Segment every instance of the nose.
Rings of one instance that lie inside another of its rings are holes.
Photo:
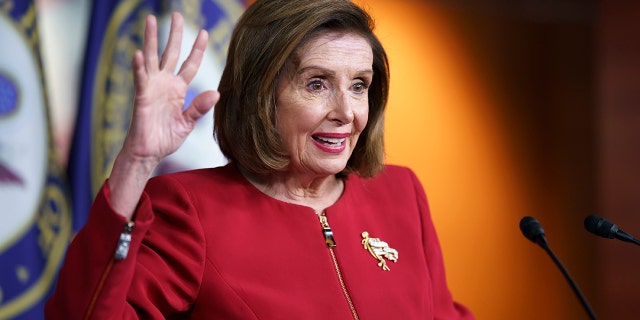
[[[331,105],[331,109],[328,115],[329,120],[336,122],[340,124],[348,124],[354,121],[355,116],[354,113],[354,105],[355,101],[350,95],[341,91],[334,94],[330,102]]]

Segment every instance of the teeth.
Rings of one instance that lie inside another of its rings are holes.
[[[314,137],[318,140],[328,144],[333,144],[338,145],[342,144],[345,140],[345,138],[337,138],[319,137]]]

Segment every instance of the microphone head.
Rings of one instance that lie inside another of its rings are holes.
[[[526,216],[521,219],[520,224],[520,228],[524,236],[531,241],[538,244],[542,246],[546,245],[546,240],[544,231],[539,221],[534,218],[529,216]]]
[[[613,239],[618,231],[618,227],[614,224],[606,219],[595,215],[590,215],[585,218],[584,223],[586,230],[601,237]]]

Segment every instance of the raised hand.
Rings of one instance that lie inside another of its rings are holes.
[[[109,181],[112,205],[117,212],[130,219],[147,180],[161,159],[177,150],[195,126],[198,119],[210,110],[220,97],[216,91],[203,92],[193,99],[191,105],[183,111],[184,102],[188,85],[194,78],[202,60],[208,39],[208,33],[203,30],[199,33],[188,57],[181,66],[178,72],[174,74],[179,58],[183,29],[183,20],[181,14],[173,13],[172,18],[169,39],[162,56],[158,57],[157,21],[154,16],[147,16],[143,50],[138,50],[134,53],[133,70],[136,93],[131,124],[122,148],[114,164]]]
[[[123,150],[136,157],[146,160],[158,162],[163,158],[176,150],[182,143],[195,126],[197,120],[211,108],[218,98],[217,92],[209,91],[201,94],[195,98],[187,110],[182,112],[188,85],[193,79],[202,60],[207,43],[207,31],[201,30],[196,39],[190,54],[177,73],[173,74],[179,58],[183,29],[183,20],[181,14],[173,13],[170,34],[166,48],[161,58],[158,57],[157,26],[155,17],[149,16],[146,21],[145,38],[143,51],[135,51],[133,62],[134,81],[136,88],[136,92],[132,122],[124,144]]]

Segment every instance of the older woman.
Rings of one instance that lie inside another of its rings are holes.
[[[54,296],[47,302],[47,315],[51,318],[105,318],[290,319],[471,319],[470,311],[453,301],[446,284],[442,257],[422,187],[410,169],[383,165],[383,115],[388,93],[389,74],[386,54],[373,32],[372,19],[356,5],[344,0],[276,0],[258,1],[247,10],[236,27],[218,92],[206,92],[197,97],[186,111],[182,111],[186,88],[197,71],[208,36],[201,32],[189,57],[174,76],[182,30],[182,16],[174,14],[166,51],[157,57],[156,19],[148,17],[143,50],[134,54],[134,75],[137,91],[131,127],[109,178],[95,200],[88,223],[71,244]],[[158,161],[177,149],[199,118],[215,104],[215,135],[230,163],[224,167],[196,170],[149,178]]]

